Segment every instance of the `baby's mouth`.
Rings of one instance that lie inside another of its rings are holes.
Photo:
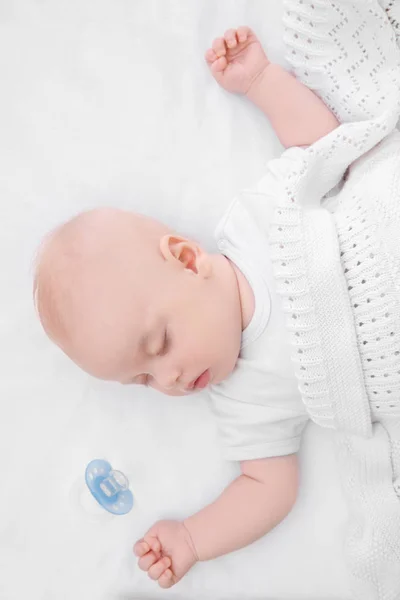
[[[192,383],[190,387],[191,390],[200,390],[206,388],[209,383],[211,379],[211,374],[209,369],[205,371],[195,380]]]

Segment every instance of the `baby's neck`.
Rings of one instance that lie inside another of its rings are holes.
[[[249,283],[246,278],[237,266],[229,259],[223,255],[216,255],[215,258],[218,263],[217,273],[223,271],[225,276],[226,286],[229,282],[229,293],[233,285],[236,288],[240,305],[242,327],[242,331],[248,326],[254,314],[255,308],[255,300],[253,291]]]

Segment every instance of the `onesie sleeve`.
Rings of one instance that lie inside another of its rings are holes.
[[[268,384],[264,389],[269,391],[248,392],[247,398],[241,386],[237,387],[237,397],[228,396],[221,390],[211,390],[211,405],[216,419],[222,455],[226,460],[238,461],[287,455],[297,453],[300,447],[302,432],[308,420],[307,412],[297,394],[290,398],[285,398],[277,391],[274,397],[274,390],[267,388]]]

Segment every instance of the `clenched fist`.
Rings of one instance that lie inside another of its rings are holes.
[[[182,522],[170,520],[158,521],[144,536],[144,537],[135,544],[134,551],[135,555],[139,557],[138,564],[141,569],[148,572],[149,577],[157,582],[163,588],[168,588],[180,581],[180,580],[198,560],[194,546],[187,530]]]
[[[259,77],[270,63],[258,39],[249,27],[244,26],[237,29],[230,29],[225,33],[223,37],[215,39],[211,48],[206,51],[205,58],[210,68],[212,75],[221,86],[228,91],[237,93],[246,94],[252,85]]]

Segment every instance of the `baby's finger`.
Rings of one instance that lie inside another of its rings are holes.
[[[156,537],[146,534],[144,538],[144,540],[148,545],[151,550],[156,554],[159,554],[161,549],[160,543],[158,539]]]
[[[152,579],[157,581],[160,577],[165,571],[167,569],[171,566],[171,561],[169,557],[163,557],[163,558],[154,564],[148,571],[148,576]]]
[[[213,49],[208,49],[205,54],[205,60],[210,64],[214,62],[217,58],[217,57]]]
[[[251,32],[250,28],[246,26],[239,26],[237,30],[237,37],[239,42],[242,43],[246,41],[249,36],[249,35]]]
[[[173,584],[174,586],[174,582],[173,575],[171,569],[167,569],[160,577],[158,580],[158,583],[161,588],[166,589],[172,587]]]
[[[229,48],[235,48],[237,45],[236,32],[234,29],[230,29],[225,32],[224,37],[226,44]]]
[[[151,551],[139,559],[138,564],[139,568],[144,571],[148,571],[157,561],[159,557],[153,552]]]
[[[219,73],[223,71],[224,71],[227,66],[227,61],[225,56],[219,58],[210,65],[211,71],[214,73]]]
[[[224,56],[226,54],[226,50],[225,41],[223,38],[216,38],[212,44],[212,48],[217,56],[218,57]]]
[[[150,549],[147,543],[143,540],[139,540],[134,546],[133,551],[136,556],[140,557],[146,554],[149,550]]]

